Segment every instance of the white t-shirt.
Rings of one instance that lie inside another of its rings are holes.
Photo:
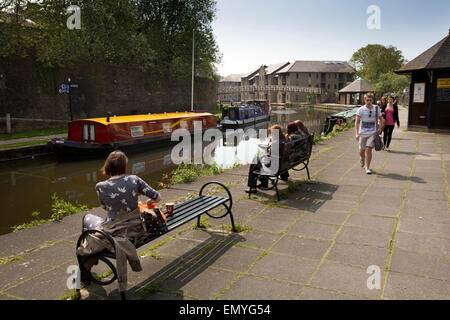
[[[364,135],[368,135],[375,134],[377,130],[376,131],[377,115],[377,108],[378,110],[378,117],[382,116],[381,115],[381,112],[378,106],[374,105],[373,104],[372,110],[369,110],[365,105],[361,107],[357,111],[356,115],[357,115],[361,118],[360,125],[359,134]]]

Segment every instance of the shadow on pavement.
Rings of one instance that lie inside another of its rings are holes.
[[[181,289],[188,283],[197,277],[226,252],[237,243],[245,241],[245,238],[236,233],[226,234],[207,230],[203,230],[211,236],[197,246],[154,273],[148,278],[127,290],[126,295],[128,300],[155,299],[183,299],[183,292]],[[90,293],[86,300],[98,300],[99,298],[120,300],[120,295],[117,288],[108,293],[104,287],[93,284],[84,289]],[[143,263],[143,269],[142,273],[151,273]],[[110,285],[117,287],[117,281]],[[128,269],[129,276],[132,271]]]

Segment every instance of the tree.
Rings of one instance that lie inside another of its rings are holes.
[[[377,44],[370,44],[355,52],[348,63],[356,70],[356,75],[367,80],[372,83],[376,83],[379,79],[380,75],[398,70],[400,67],[406,63],[406,59],[403,57],[402,52],[392,45],[387,47]]]
[[[212,22],[215,16],[216,4],[215,0],[58,0],[0,0],[0,18],[7,15],[8,19],[0,19],[0,57],[18,56],[23,58],[30,57],[45,68],[56,69],[75,65],[81,63],[103,63],[138,68],[148,73],[151,84],[171,83],[175,80],[185,82],[189,81],[191,76],[192,38],[195,33],[195,75],[217,80],[217,75],[214,65],[221,58],[212,30]],[[79,6],[81,11],[81,29],[69,30],[66,23],[71,13],[66,12],[69,4]],[[33,21],[32,27],[28,24],[24,21]]]
[[[349,62],[349,63],[356,71],[356,75],[370,82],[374,87],[377,92],[386,93],[386,92],[397,93],[401,93],[405,87],[409,85],[409,77],[395,74],[394,71],[397,70],[407,62],[400,50],[393,46],[385,46],[377,44],[371,44],[359,49],[359,50],[354,53]]]
[[[386,93],[390,93],[401,94],[405,88],[409,86],[410,80],[408,76],[398,75],[392,72],[391,72],[380,75],[379,80],[375,83],[374,87],[377,92]]]
[[[211,25],[215,16],[216,4],[215,0],[136,0],[140,23],[145,36],[151,44],[158,44],[155,59],[156,70],[158,79],[177,80],[189,80],[191,73],[192,43],[193,31],[195,34],[195,74],[211,78],[215,77],[214,63],[219,61],[220,57],[218,48],[214,38]]]

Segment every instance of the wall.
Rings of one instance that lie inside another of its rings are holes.
[[[71,78],[73,83],[79,84],[79,88],[72,89],[71,97],[73,119],[103,116],[108,112],[119,115],[190,110],[191,100],[191,85],[190,80],[183,83],[168,83],[159,88],[150,82],[150,76],[136,69],[86,63],[73,68],[59,69],[44,68],[30,59],[11,58],[9,59],[0,59],[0,117],[4,117],[6,113],[10,113],[12,118],[20,118],[66,120],[70,119],[69,106],[69,95],[57,93],[62,83],[67,83],[67,77]],[[211,110],[216,109],[216,95],[217,83],[213,80],[195,77],[194,109]]]

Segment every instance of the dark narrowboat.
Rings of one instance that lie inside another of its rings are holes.
[[[243,128],[250,127],[262,122],[266,122],[270,120],[270,116],[269,105],[266,100],[252,100],[244,102],[241,106],[230,106],[222,108],[222,115],[221,126],[222,130]]]

